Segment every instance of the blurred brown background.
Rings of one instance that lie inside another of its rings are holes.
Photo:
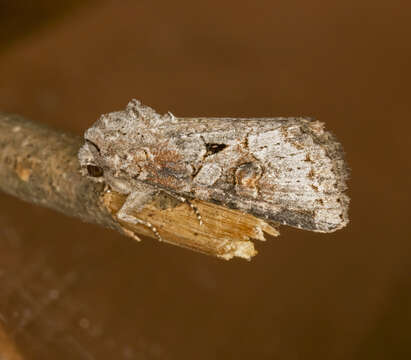
[[[332,1],[185,1],[14,1],[0,0],[0,109],[80,134],[103,113],[123,108],[133,96],[162,112],[171,111],[178,116],[275,116],[308,115],[324,121],[344,145],[352,172],[349,192],[352,199],[349,227],[332,234],[317,234],[281,227],[281,237],[256,245],[260,253],[250,262],[238,260],[226,262],[147,239],[140,244],[109,231],[0,194],[0,322],[4,334],[0,338],[0,358],[11,359],[10,345],[25,359],[410,359],[411,342],[410,126],[411,34],[409,1]]]

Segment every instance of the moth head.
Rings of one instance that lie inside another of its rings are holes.
[[[102,160],[99,146],[93,141],[89,140],[86,132],[86,140],[83,146],[80,148],[78,156],[80,164],[81,170],[81,174],[88,177],[97,182],[104,182],[104,169],[102,164]]]

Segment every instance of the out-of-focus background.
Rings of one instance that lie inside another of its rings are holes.
[[[0,194],[0,359],[352,359],[410,359],[411,341],[410,125],[411,35],[409,2],[399,0],[277,1],[105,1],[0,0],[0,108],[80,135],[103,113],[121,109],[133,96],[162,112],[171,111],[178,116],[311,116],[322,120],[344,145],[352,175],[349,185],[351,223],[343,230],[330,234],[318,234],[282,227],[280,237],[256,245],[260,253],[250,262],[239,260],[226,262],[147,239],[140,244],[112,232]]]

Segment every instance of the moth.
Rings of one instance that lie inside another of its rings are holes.
[[[140,223],[150,227],[160,238],[157,230],[150,224],[130,214],[143,208],[161,190],[183,201],[187,201],[201,221],[201,216],[189,200],[198,199],[218,204],[248,213],[268,221],[319,232],[332,232],[345,226],[348,221],[347,211],[349,199],[345,192],[346,188],[347,171],[341,146],[330,132],[325,131],[322,123],[303,117],[247,118],[178,118],[169,113],[163,115],[135,100],[131,100],[125,110],[102,115],[84,134],[85,142],[78,153],[82,174],[98,182],[103,182],[114,191],[127,195],[127,199],[117,215],[118,219],[135,224]]]

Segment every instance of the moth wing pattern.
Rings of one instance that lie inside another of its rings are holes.
[[[331,133],[325,130],[322,123],[306,118],[180,118],[168,113],[163,115],[133,99],[125,110],[104,115],[85,133],[86,145],[93,150],[81,149],[80,161],[84,174],[88,165],[101,167],[104,171],[104,180],[115,190],[129,195],[141,182],[190,199],[198,199],[216,203],[251,214],[264,219],[303,229],[321,232],[330,232],[344,227],[348,221],[347,213],[349,198],[345,193],[347,174],[342,148]]]
[[[303,229],[324,232],[334,231],[345,226],[348,221],[347,211],[349,200],[345,192],[348,173],[345,164],[342,148],[331,133],[325,131],[322,123],[306,118],[274,118],[254,119],[214,118],[209,119],[181,119],[180,123],[166,129],[170,138],[182,137],[178,152],[192,159],[191,144],[203,142],[203,149],[195,161],[190,160],[197,170],[192,174],[191,192],[194,197],[223,204],[229,207],[253,214],[258,217]],[[214,153],[206,153],[210,145],[219,150]]]

